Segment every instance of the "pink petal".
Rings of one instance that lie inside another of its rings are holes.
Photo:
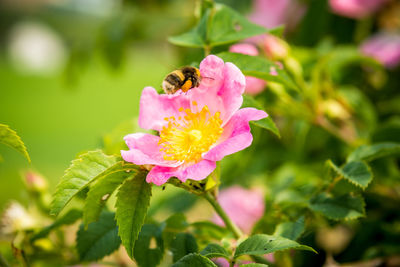
[[[164,94],[159,95],[153,87],[147,87],[143,89],[140,101],[139,120],[139,126],[144,129],[151,129],[159,131],[168,123],[164,118],[173,116],[178,117],[182,115],[179,112],[179,108],[183,107],[185,109],[190,108],[189,101],[189,97],[184,93],[180,91],[172,95],[168,95]]]
[[[243,108],[236,112],[232,117],[229,122],[225,125],[224,130],[218,144],[212,148],[206,153],[203,156],[203,158],[213,161],[217,161],[221,160],[224,156],[232,154],[236,152],[244,149],[249,146],[252,142],[252,135],[250,131],[249,121],[254,120],[259,120],[268,116],[266,112],[252,108]]]
[[[400,35],[398,34],[382,32],[374,35],[363,42],[360,49],[363,54],[370,56],[374,58],[380,62],[388,68],[393,68],[400,64]]]
[[[255,223],[263,216],[265,208],[264,199],[262,192],[256,189],[246,189],[239,186],[234,186],[229,188],[228,188],[221,191],[218,197],[218,201],[222,207],[231,219],[246,233],[250,233]],[[224,225],[223,221],[219,216],[215,215],[213,219],[214,222],[219,225]]]
[[[154,165],[174,167],[178,166],[182,163],[171,161],[165,161],[163,157],[164,153],[160,151],[160,147],[158,145],[159,137],[150,134],[140,133],[134,133],[136,134],[131,134],[124,137],[126,143],[130,150],[126,151],[122,150],[121,155],[124,160],[139,165],[143,165],[147,164]]]
[[[239,43],[239,44],[232,45],[229,49],[229,52],[235,53],[239,53],[252,56],[257,56],[259,53],[256,47],[252,44],[243,43]]]
[[[263,91],[265,89],[266,83],[264,80],[257,78],[249,76],[246,76],[246,87],[245,92],[250,95],[256,95]]]
[[[216,167],[216,163],[212,161],[207,160],[203,160],[195,164],[188,166],[183,165],[175,168],[170,167],[166,167],[156,166],[148,173],[146,180],[149,183],[153,183],[156,185],[161,185],[167,182],[170,177],[176,177],[184,183],[187,179],[198,180],[202,180],[212,173],[212,172]]]
[[[242,95],[245,89],[245,77],[235,65],[229,62],[224,64],[222,60],[216,56],[210,55],[203,60],[200,65],[200,71],[203,77],[199,88],[189,91],[188,95],[190,95],[192,101],[195,101],[198,105],[195,107],[191,101],[193,111],[197,111],[201,110],[203,106],[207,105],[211,113],[220,112],[222,116],[220,116],[225,124],[230,118],[240,107],[243,101]]]
[[[330,0],[329,3],[331,8],[334,13],[347,17],[352,18],[359,19],[367,16],[378,10],[387,0]]]

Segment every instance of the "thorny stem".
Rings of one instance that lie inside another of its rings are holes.
[[[231,220],[219,204],[216,199],[210,192],[206,192],[203,196],[213,207],[214,209],[224,222],[226,226],[234,235],[237,239],[242,237],[243,235],[242,231],[237,227],[235,223]]]

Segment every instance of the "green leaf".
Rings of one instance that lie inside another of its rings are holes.
[[[221,58],[226,62],[231,62],[237,66],[243,73],[244,75],[256,77],[267,81],[276,82],[282,84],[291,89],[297,91],[299,90],[297,86],[286,72],[273,62],[269,61],[268,59],[257,56],[251,56],[237,53],[223,52],[216,55]],[[276,71],[277,75],[272,75],[272,71]]]
[[[169,37],[168,39],[171,43],[182,46],[191,47],[201,47],[208,46],[212,47],[231,43],[257,35],[269,32],[270,31],[262,27],[252,23],[246,18],[234,10],[222,4],[215,4],[214,9],[208,9],[197,25],[188,32],[177,36]],[[279,30],[273,29],[274,34]]]
[[[71,209],[61,217],[56,219],[52,224],[44,228],[39,232],[34,235],[31,239],[31,241],[34,241],[38,239],[46,237],[51,231],[60,227],[64,225],[69,225],[74,223],[79,219],[82,217],[82,211],[75,209]]]
[[[224,5],[220,4],[216,4],[214,14],[211,19],[207,34],[208,42],[211,46],[216,46],[231,43],[254,36],[262,34],[268,32],[266,28],[260,26],[252,23],[245,17],[239,13],[232,9]]]
[[[202,255],[208,258],[214,258],[221,257],[225,258],[229,260],[231,255],[221,246],[217,244],[213,243],[209,244],[199,253]]]
[[[217,265],[207,258],[201,255],[197,254],[189,254],[184,257],[177,262],[172,265],[172,267],[217,267]]]
[[[51,204],[51,209],[50,214],[54,215],[58,215],[59,213],[72,198],[92,181],[99,177],[118,161],[118,157],[114,156],[108,156],[99,150],[88,152],[79,156],[77,159],[73,160],[71,166],[66,170],[64,175],[59,183],[53,196],[53,200]]]
[[[171,251],[173,254],[173,261],[176,262],[188,254],[197,252],[198,251],[198,247],[195,239],[192,234],[186,233],[178,233],[175,238],[171,243]]]
[[[262,255],[279,251],[288,250],[286,249],[306,250],[316,252],[313,248],[303,245],[301,245],[295,241],[281,237],[262,234],[257,234],[250,237],[241,243],[237,248],[235,252],[234,259],[243,255]]]
[[[277,226],[273,235],[275,236],[279,236],[293,240],[297,240],[305,230],[305,225],[304,216],[302,216],[294,222],[285,222],[281,223]]]
[[[398,143],[380,143],[378,144],[368,145],[364,145],[359,147],[348,156],[347,160],[348,162],[361,160],[370,161],[383,157],[394,155],[399,155],[400,153],[400,144]]]
[[[190,225],[194,228],[193,231],[196,236],[200,236],[212,238],[217,239],[221,239],[227,236],[230,232],[225,228],[208,221],[202,221],[198,222],[195,222]]]
[[[350,194],[347,194],[339,196],[331,196],[325,193],[321,193],[310,200],[309,206],[311,210],[322,213],[325,216],[331,219],[338,220],[342,219],[347,220],[355,219],[361,217],[365,216],[365,210],[364,208],[365,204],[363,198],[360,196],[354,196]]]
[[[110,196],[124,180],[131,176],[136,175],[139,170],[138,166],[122,161],[115,164],[102,173],[101,176],[99,176],[94,185],[91,186],[86,198],[83,211],[84,211],[83,217],[83,221],[86,227],[90,223],[96,221],[100,214],[103,207]]]
[[[270,131],[280,138],[280,134],[279,129],[278,129],[273,121],[269,115],[268,117],[257,121],[250,121],[250,123],[257,126],[265,129]],[[247,95],[243,95],[243,101],[242,108],[249,107],[258,108],[256,109],[264,110],[264,109],[261,104],[256,101],[253,97]]]
[[[353,184],[362,188],[365,189],[372,180],[373,179],[373,175],[368,165],[365,163],[361,161],[353,161],[349,162],[346,164],[341,168],[340,168],[333,163],[333,162],[329,160],[328,163],[333,170],[338,174],[342,176],[347,180]]]
[[[118,229],[115,222],[114,217],[114,213],[109,212],[105,212],[100,215],[99,221],[90,224],[86,231],[84,228],[84,225],[82,224],[77,234],[77,248],[81,261],[93,261],[101,259],[105,256],[110,254],[119,248],[121,241],[118,235]]]
[[[206,41],[207,21],[209,17],[210,11],[211,10],[207,10],[206,14],[202,17],[198,24],[188,32],[185,33],[177,36],[173,36],[168,38],[168,41],[173,44],[180,46],[198,48],[204,47],[206,45]]]
[[[121,237],[122,243],[125,247],[128,254],[132,259],[134,254],[133,249],[145,219],[150,202],[151,192],[151,185],[145,181],[146,173],[140,172],[131,179],[126,180],[119,189],[117,196],[116,207],[116,218],[119,229],[119,236]]]
[[[186,220],[186,216],[182,213],[176,213],[172,215],[164,222],[163,236],[164,242],[167,247],[169,247],[173,239],[175,238],[176,234],[186,229],[189,225]]]
[[[2,143],[13,148],[22,154],[29,162],[31,161],[29,155],[25,146],[21,139],[14,130],[12,130],[9,126],[4,124],[0,124],[0,143]]]
[[[157,266],[160,262],[163,256],[164,252],[164,248],[161,230],[159,226],[154,224],[144,224],[140,232],[137,240],[134,247],[134,257],[137,262],[139,266],[153,267]]]

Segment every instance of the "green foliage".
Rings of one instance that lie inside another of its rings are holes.
[[[381,143],[377,144],[369,145],[364,145],[359,147],[348,156],[347,159],[348,162],[355,161],[359,160],[372,161],[379,158],[394,155],[399,155],[400,153],[400,144],[398,143]]]
[[[114,213],[108,212],[103,212],[100,216],[99,221],[90,224],[86,231],[84,228],[84,225],[81,225],[79,230],[77,234],[77,248],[81,261],[93,261],[101,259],[105,256],[108,255],[119,248],[121,241],[118,235],[118,229],[115,222],[114,217]]]
[[[195,228],[193,230],[195,234],[196,235],[204,237],[217,239],[221,239],[230,233],[229,232],[226,228],[225,228],[210,222],[206,221],[199,221],[201,222],[196,222],[191,224],[191,227]]]
[[[118,162],[119,157],[113,156],[108,156],[99,150],[88,152],[79,156],[77,159],[73,160],[71,166],[66,170],[64,175],[59,183],[53,196],[53,200],[51,204],[51,215],[57,215],[71,199],[91,182],[105,174],[108,169]]]
[[[217,267],[217,265],[207,258],[199,254],[189,254],[184,257],[177,262],[172,265],[172,267]]]
[[[82,211],[75,209],[71,209],[62,216],[56,219],[53,223],[48,226],[44,228],[39,232],[34,235],[30,240],[34,241],[38,239],[46,237],[50,232],[64,225],[70,225],[74,223],[79,219],[82,217]]]
[[[178,233],[175,238],[171,243],[171,251],[173,254],[173,261],[176,262],[188,254],[197,252],[198,251],[198,247],[195,239],[192,234],[186,233]]]
[[[373,175],[369,167],[365,162],[359,161],[352,161],[347,163],[341,168],[335,165],[332,161],[328,161],[328,163],[333,170],[338,174],[342,176],[347,180],[353,184],[362,188],[365,189],[372,180],[373,179]]]
[[[83,221],[86,227],[90,223],[96,221],[100,213],[106,202],[111,195],[124,180],[129,177],[136,175],[140,171],[137,166],[121,161],[113,165],[101,174],[98,178],[93,185],[91,185],[85,201],[84,208]]]
[[[216,55],[222,58],[226,62],[231,62],[237,66],[243,73],[244,75],[256,77],[268,81],[279,83],[285,85],[289,89],[297,91],[299,90],[297,86],[286,72],[286,71],[281,69],[278,65],[271,61],[265,58],[258,56],[252,56],[243,54],[226,52],[223,52]],[[278,75],[273,75],[275,71]]]
[[[133,259],[135,242],[136,241],[145,219],[151,196],[151,185],[146,182],[146,173],[140,172],[132,178],[126,180],[119,189],[117,196],[116,209],[116,218],[119,229],[118,233],[127,252],[130,257]]]
[[[304,216],[301,216],[300,218],[293,222],[285,222],[278,224],[273,235],[275,236],[279,236],[292,240],[296,240],[301,236],[305,229],[305,223]]]
[[[0,124],[0,143],[2,143],[13,148],[19,152],[30,162],[30,157],[24,144],[21,139],[14,130],[12,130],[9,126],[4,124]]]
[[[200,253],[200,254],[208,258],[213,258],[222,257],[228,259],[230,259],[230,255],[231,256],[223,247],[219,245],[214,243],[209,243]]]
[[[215,4],[214,8],[207,10],[197,25],[188,32],[177,36],[169,37],[168,41],[176,45],[190,47],[212,47],[232,43],[253,36],[268,32],[268,30],[250,22],[243,16],[232,9],[222,4]]]
[[[288,250],[286,249],[306,250],[315,252],[315,250],[310,247],[304,245],[300,245],[300,244],[292,240],[277,236],[273,236],[262,234],[256,234],[243,241],[237,248],[235,252],[234,259],[243,255],[262,255],[279,251]]]
[[[184,214],[180,213],[176,213],[172,215],[164,222],[163,236],[164,242],[168,248],[175,237],[178,232],[183,231],[190,225],[186,222],[186,218]]]
[[[160,262],[163,256],[164,252],[164,246],[163,242],[161,229],[158,225],[152,224],[144,224],[140,232],[137,240],[134,247],[134,257],[137,262],[139,266],[150,267],[157,266]]]
[[[332,196],[325,193],[320,193],[310,200],[309,206],[311,210],[322,213],[325,216],[331,219],[338,220],[349,220],[356,219],[365,215],[365,205],[364,201],[362,197],[357,195],[347,194],[342,195],[338,196]]]
[[[280,137],[279,129],[278,129],[273,121],[269,115],[268,117],[257,121],[251,121],[250,123],[257,126],[265,129],[270,131],[276,135],[278,137]],[[246,95],[243,96],[243,101],[242,108],[249,107],[251,107],[259,109],[264,110],[264,109],[261,104],[256,101],[253,97]]]

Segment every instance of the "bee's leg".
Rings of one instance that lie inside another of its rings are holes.
[[[183,92],[187,92],[188,90],[192,88],[192,82],[191,80],[187,80],[182,86],[181,89]]]

